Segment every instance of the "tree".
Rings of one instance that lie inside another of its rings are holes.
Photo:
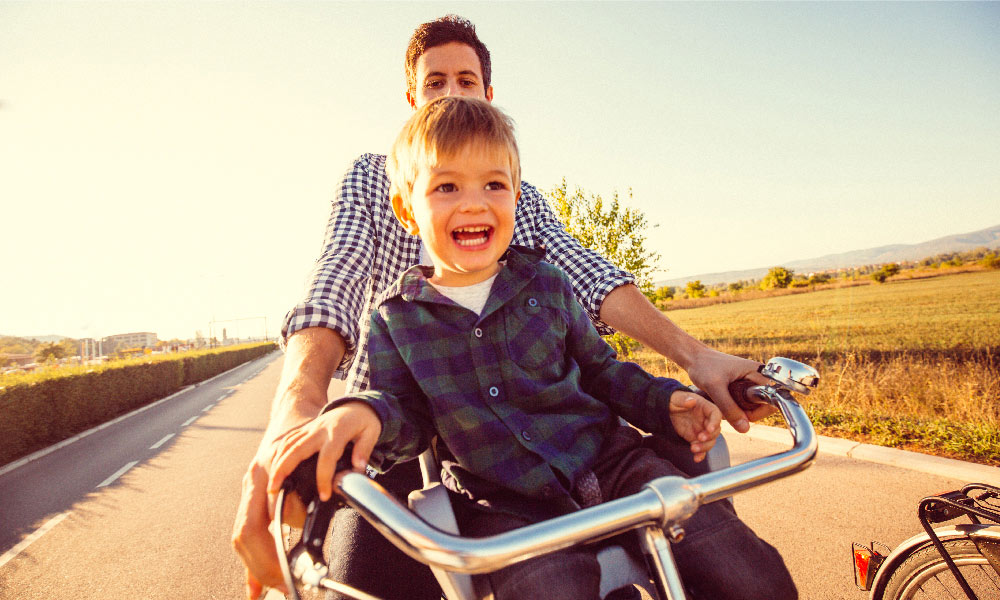
[[[816,285],[826,283],[830,281],[831,277],[828,273],[814,273],[809,276],[808,283],[811,285]]]
[[[81,350],[79,341],[71,338],[66,338],[57,343],[63,348],[64,357],[69,357],[79,355]]]
[[[665,302],[674,298],[675,290],[672,286],[662,286],[656,288],[652,293],[652,300],[655,302]]]
[[[982,266],[988,269],[1000,269],[1000,254],[995,253],[991,253],[984,256],[979,262]]]
[[[687,282],[685,292],[688,298],[700,298],[705,296],[706,292],[706,287],[698,280],[696,280]]]
[[[762,280],[760,284],[761,289],[766,290],[780,288],[787,288],[792,281],[794,276],[793,271],[781,266],[777,266],[771,268]]]
[[[901,267],[896,263],[889,263],[882,266],[881,270],[886,273],[887,277],[891,277],[899,273]]]
[[[571,195],[565,177],[560,185],[551,190],[551,206],[556,216],[563,224],[567,232],[578,240],[583,246],[596,252],[618,267],[631,273],[635,278],[636,285],[652,302],[653,286],[651,277],[660,255],[645,248],[646,230],[650,227],[643,212],[633,208],[621,206],[617,191],[613,194],[610,204],[606,206],[601,196],[586,192],[578,186]],[[624,359],[639,344],[621,333],[615,333],[606,340]],[[632,193],[629,189],[628,198],[632,201]]]
[[[607,206],[601,196],[586,192],[578,186],[572,194],[568,191],[567,181],[563,179],[562,184],[551,191],[551,205],[557,217],[564,225],[567,231],[585,247],[595,251],[617,266],[633,274],[640,290],[649,295],[653,292],[651,277],[659,258],[659,254],[645,249],[646,231],[650,226],[643,212],[633,208],[621,206],[617,190]],[[628,200],[632,201],[632,193],[629,189]]]
[[[47,362],[53,360],[57,360],[65,357],[66,355],[64,347],[60,344],[56,342],[42,343],[34,352],[34,356],[38,362]]]

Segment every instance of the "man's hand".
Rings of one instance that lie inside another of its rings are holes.
[[[232,544],[246,567],[246,597],[250,600],[255,600],[260,597],[264,586],[273,587],[287,593],[282,574],[279,566],[275,544],[268,528],[270,521],[268,512],[266,488],[268,476],[266,470],[255,458],[243,479],[242,493],[232,536]]]
[[[354,444],[350,462],[356,472],[363,472],[381,432],[381,422],[373,409],[366,403],[359,401],[350,401],[336,407],[286,436],[276,458],[268,483],[269,506],[273,506],[274,500],[285,478],[293,472],[300,462],[318,453],[316,476],[317,490],[322,501],[328,500],[333,494],[333,481],[336,465],[348,443]]]
[[[600,316],[604,322],[628,335],[673,361],[686,371],[694,384],[709,395],[722,412],[727,421],[739,432],[746,433],[749,429],[749,421],[755,421],[776,411],[771,405],[763,405],[747,413],[740,409],[728,392],[728,383],[745,378],[760,384],[767,384],[768,380],[757,372],[760,363],[713,350],[683,331],[650,302],[634,285],[622,285],[607,295],[601,307]]]
[[[714,445],[719,434],[722,415],[718,407],[703,397],[686,390],[677,390],[670,396],[670,418],[676,432],[689,443],[695,462],[699,462],[703,460],[708,452]]]
[[[758,372],[760,364],[754,361],[730,355],[704,347],[702,351],[695,355],[695,359],[687,371],[694,385],[709,395],[722,412],[725,417],[738,432],[745,433],[749,430],[749,421],[756,421],[776,411],[774,407],[763,404],[749,412],[744,412],[735,402],[728,390],[728,383],[741,379],[748,379],[758,384],[766,385],[770,381]]]
[[[268,529],[270,518],[268,506],[267,483],[279,450],[283,447],[284,438],[299,427],[312,421],[327,402],[327,389],[333,373],[344,356],[346,345],[337,333],[329,329],[313,327],[301,330],[290,336],[287,341],[282,377],[277,389],[269,423],[258,451],[244,476],[240,502],[233,527],[232,544],[247,569],[247,598],[254,600],[260,596],[264,585],[286,591],[280,569],[274,541]],[[304,511],[296,495],[291,494],[283,516],[290,523],[301,523]]]

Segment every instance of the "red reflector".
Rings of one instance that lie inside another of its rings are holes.
[[[863,590],[868,590],[868,571],[871,559],[871,553],[867,548],[855,546],[854,551],[855,575],[856,585]]]

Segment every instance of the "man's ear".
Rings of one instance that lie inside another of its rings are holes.
[[[485,97],[488,102],[492,102],[493,98],[493,87],[491,84],[485,91]]]
[[[397,194],[392,197],[391,202],[392,208],[395,215],[406,231],[413,235],[419,235],[419,230],[417,224],[409,207],[404,201],[401,195]]]
[[[405,95],[407,102],[411,107],[411,108],[416,109],[416,97],[415,93],[412,93],[408,90]]]

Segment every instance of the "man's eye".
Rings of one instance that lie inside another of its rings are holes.
[[[451,183],[444,183],[436,186],[434,191],[448,193],[453,192],[457,189],[455,185]]]
[[[464,80],[461,82],[463,86],[468,87],[476,87],[477,83],[476,81],[472,80]]]
[[[439,80],[431,80],[433,81],[429,81],[425,82],[425,87],[427,88],[431,88],[440,87],[441,83]]]

